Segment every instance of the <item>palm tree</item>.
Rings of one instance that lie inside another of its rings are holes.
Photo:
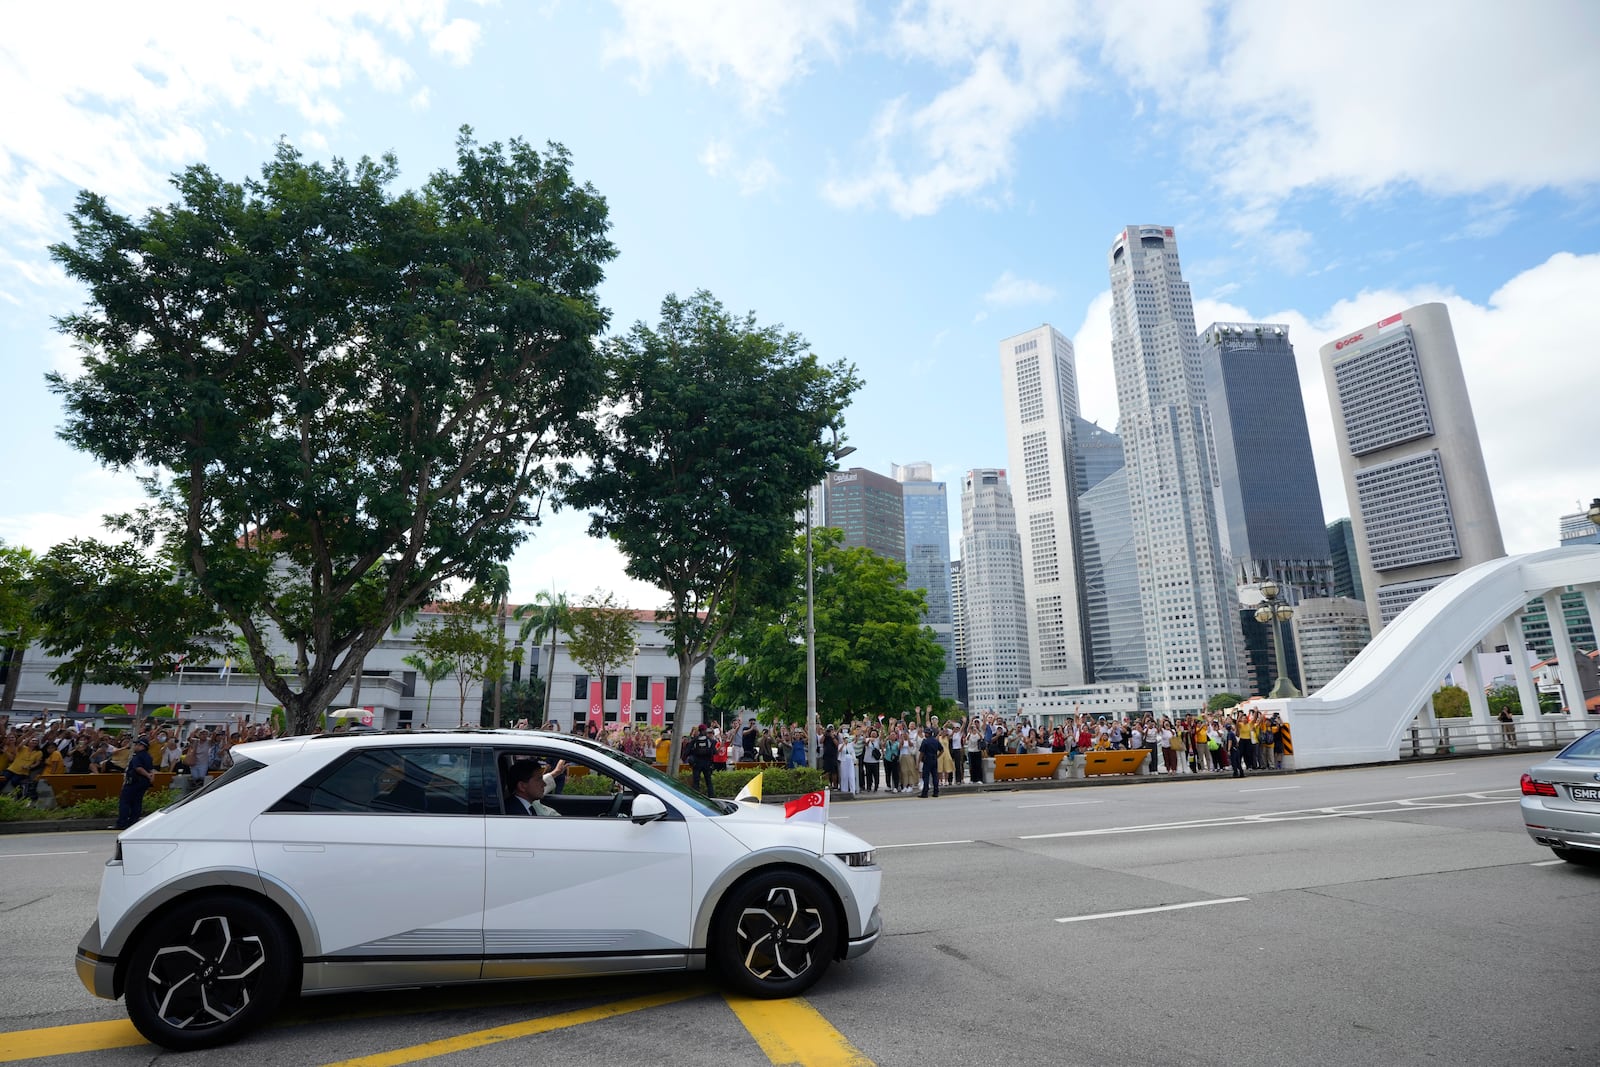
[[[502,724],[502,692],[504,676],[503,653],[505,642],[505,630],[510,579],[508,569],[503,564],[491,567],[487,577],[480,585],[481,590],[490,597],[492,608],[492,618],[497,628],[496,647],[501,651],[496,657],[494,686],[492,727],[498,729]]]
[[[570,608],[566,595],[552,591],[542,591],[536,595],[534,603],[519,607],[515,615],[522,622],[518,638],[519,647],[530,639],[542,643],[545,637],[549,637],[550,653],[542,665],[545,677],[543,715],[547,722],[550,716],[550,704],[553,688],[553,670],[555,649],[560,634],[568,625]]]
[[[427,723],[431,709],[431,701],[434,685],[445,678],[452,670],[452,665],[447,659],[431,660],[418,653],[410,653],[403,658],[403,662],[417,670],[420,676],[428,682],[428,694],[425,705],[424,724]]]

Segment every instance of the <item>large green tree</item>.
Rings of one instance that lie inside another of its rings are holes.
[[[573,501],[593,509],[592,532],[614,539],[628,559],[627,573],[665,591],[667,603],[660,616],[680,677],[671,751],[674,768],[687,717],[684,713],[692,670],[714,652],[729,626],[754,607],[782,598],[794,585],[795,567],[790,545],[805,491],[824,477],[831,452],[823,437],[840,425],[842,412],[859,383],[851,365],[822,363],[799,334],[757,324],[754,315],[732,316],[704,290],[685,301],[671,294],[663,302],[658,326],[641,323],[607,343],[605,355],[609,412],[603,423],[605,436],[588,473],[573,489]]]
[[[55,682],[72,685],[74,708],[78,689],[85,680],[124,686],[136,692],[135,715],[140,715],[149,685],[174,674],[183,661],[207,662],[228,647],[230,638],[215,607],[166,561],[150,555],[134,542],[106,543],[88,539],[75,539],[59,544],[37,560],[34,575],[34,616],[45,651],[64,658],[50,676]]]
[[[35,561],[31,551],[21,546],[10,546],[0,541],[0,656],[4,657],[4,684],[0,688],[0,712],[11,712],[19,686],[21,670],[26,650],[33,640],[35,628],[31,608],[31,579]]]
[[[814,534],[816,654],[819,720],[830,723],[877,713],[894,713],[935,702],[946,655],[924,620],[927,610],[924,590],[903,588],[906,574],[903,564],[863,548],[844,548],[840,530],[821,529]],[[724,647],[714,702],[725,710],[760,708],[768,718],[784,722],[803,721],[806,709],[803,587],[792,590],[788,601],[763,607],[734,627]],[[802,540],[795,542],[794,554],[803,555]]]
[[[568,650],[572,659],[588,673],[596,676],[603,687],[607,678],[615,669],[635,657],[638,645],[634,626],[635,616],[633,610],[619,605],[612,593],[587,595],[580,605],[570,610]]]
[[[90,293],[85,309],[59,322],[85,356],[81,375],[49,377],[67,407],[63,438],[112,467],[154,471],[148,486],[185,567],[243,635],[256,668],[299,732],[310,729],[397,615],[454,580],[481,581],[520,544],[593,435],[593,415],[602,382],[593,342],[607,319],[595,291],[612,256],[605,201],[573,176],[567,151],[554,144],[541,153],[520,140],[481,146],[463,129],[453,167],[436,172],[420,190],[391,193],[399,168],[394,158],[310,164],[284,144],[255,179],[230,183],[201,165],[175,176],[176,201],[133,220],[90,191],[81,194],[71,215],[72,239],[51,249],[56,261]],[[274,628],[297,647],[293,677],[279,673],[267,652],[267,634]]]
[[[465,711],[468,694],[474,682],[487,683],[496,676],[506,659],[504,644],[496,639],[494,632],[488,625],[494,619],[493,608],[482,596],[480,590],[474,588],[460,600],[440,604],[441,615],[418,629],[415,640],[424,658],[447,666],[446,675],[453,674],[457,680],[459,725],[466,726]],[[430,678],[430,707],[432,679]]]

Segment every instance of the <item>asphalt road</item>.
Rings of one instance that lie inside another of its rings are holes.
[[[881,848],[888,933],[866,958],[834,967],[806,1000],[821,1018],[783,1022],[807,1035],[786,1054],[713,986],[679,979],[533,984],[304,1000],[284,1023],[228,1051],[178,1057],[141,1044],[70,1053],[126,1026],[121,1005],[92,999],[71,974],[72,949],[91,919],[109,832],[0,837],[1,1062],[44,1052],[52,1064],[124,1065],[248,1056],[253,1064],[318,1064],[444,1041],[407,1055],[407,1062],[705,1064],[804,1062],[1011,1064],[1592,1064],[1600,1060],[1600,871],[1556,862],[1526,837],[1516,808],[1517,779],[1532,757],[1509,756],[1295,774],[883,799],[834,804],[834,819]],[[680,998],[640,1008],[639,997]]]

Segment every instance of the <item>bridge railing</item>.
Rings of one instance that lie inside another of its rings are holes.
[[[1513,723],[1479,723],[1469,719],[1440,719],[1431,727],[1416,719],[1402,734],[1397,755],[1403,760],[1479,752],[1538,751],[1561,748],[1596,725],[1564,714],[1545,714],[1536,719],[1519,716]]]

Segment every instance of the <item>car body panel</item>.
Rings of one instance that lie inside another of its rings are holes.
[[[1555,796],[1522,795],[1520,806],[1526,829],[1536,843],[1549,847],[1593,854],[1600,859],[1600,729],[1578,739],[1553,757],[1526,772],[1534,781],[1552,786]]]

